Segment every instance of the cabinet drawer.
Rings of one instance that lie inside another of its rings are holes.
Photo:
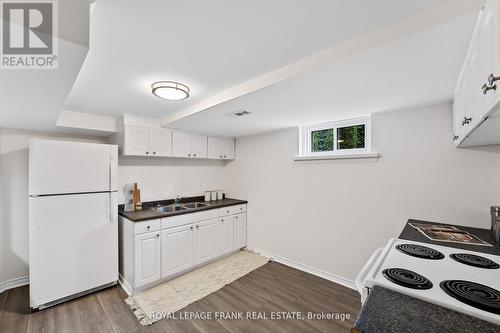
[[[161,220],[161,228],[164,229],[168,228],[175,227],[192,223],[193,219],[193,214],[191,213],[189,214],[184,214],[176,216],[169,217],[163,218]]]
[[[143,233],[156,231],[160,230],[160,219],[155,219],[157,220],[151,220],[140,222],[134,222],[134,235],[141,234]]]
[[[214,219],[219,217],[219,210],[217,209],[210,209],[212,210],[207,210],[193,213],[193,222],[197,222],[207,220]]]
[[[246,204],[241,204],[243,205],[237,205],[220,208],[220,217],[225,216],[237,214],[246,212],[247,206]]]

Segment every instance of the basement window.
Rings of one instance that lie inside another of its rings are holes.
[[[373,157],[370,155],[377,155],[371,153],[371,124],[370,117],[364,117],[362,118],[352,119],[301,127],[300,150],[300,155],[298,159],[312,159],[324,157],[333,157],[338,156],[342,158],[353,155],[362,155],[362,157]]]

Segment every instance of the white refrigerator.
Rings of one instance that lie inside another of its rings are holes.
[[[114,145],[97,144],[39,139],[31,139],[29,147],[29,243],[30,307],[34,309],[41,309],[100,289],[115,284],[118,279],[118,232],[117,187],[118,148]]]

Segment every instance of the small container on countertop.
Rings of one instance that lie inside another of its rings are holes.
[[[218,190],[217,193],[217,200],[222,200],[223,198],[223,192],[222,190]]]
[[[211,192],[209,191],[205,191],[204,201],[207,202],[211,201]]]
[[[211,194],[211,201],[216,201],[217,199],[217,191],[212,191]]]

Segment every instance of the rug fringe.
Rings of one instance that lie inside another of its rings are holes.
[[[152,325],[155,322],[160,320],[158,319],[154,319],[150,316],[144,312],[144,311],[133,296],[131,296],[124,300],[127,305],[129,305],[130,308],[139,321],[141,325],[146,326]]]

